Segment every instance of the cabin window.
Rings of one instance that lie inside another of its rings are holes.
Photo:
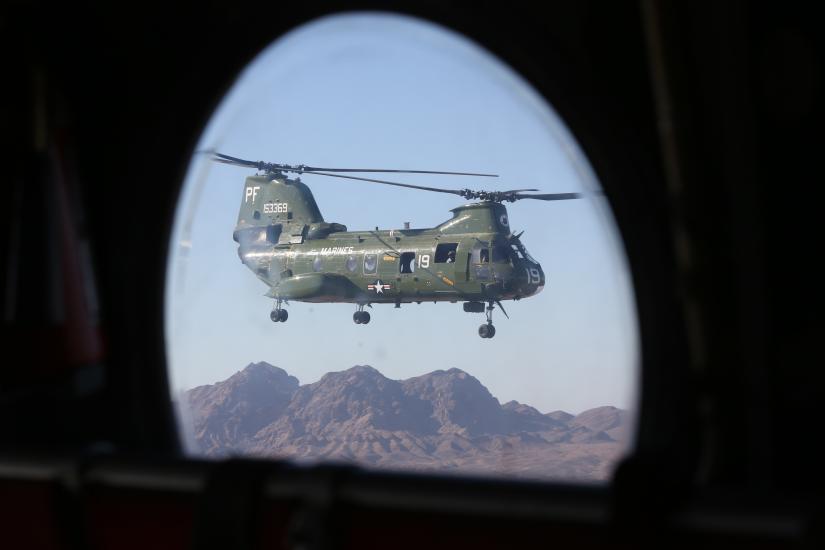
[[[405,274],[413,273],[415,269],[415,252],[405,252],[401,254],[400,269],[400,273]]]
[[[365,254],[364,259],[364,274],[367,275],[376,273],[377,265],[377,254]]]
[[[442,243],[437,245],[434,259],[435,263],[451,263],[455,262],[458,243]]]
[[[322,260],[320,256],[316,256],[314,260],[313,261],[313,271],[318,272],[322,271]]]
[[[489,250],[487,247],[487,243],[483,243],[480,245],[475,247],[472,251],[471,255],[473,264],[489,263],[489,257],[490,259]]]
[[[346,267],[349,272],[355,272],[357,268],[357,260],[355,256],[350,255],[347,259],[346,262]]]
[[[512,249],[515,253],[519,260],[525,258],[519,249],[514,243],[511,247]]]

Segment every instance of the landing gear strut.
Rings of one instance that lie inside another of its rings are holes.
[[[370,321],[370,315],[368,311],[364,311],[365,304],[359,304],[357,311],[353,315],[353,321],[357,324],[368,324]]]
[[[270,319],[274,322],[286,322],[288,318],[288,314],[287,310],[281,308],[282,299],[278,298],[274,307],[270,314]]]
[[[486,323],[480,326],[478,331],[480,338],[494,338],[496,331],[492,319],[492,314],[494,307],[494,302],[489,300],[486,310],[486,316],[487,320]]]

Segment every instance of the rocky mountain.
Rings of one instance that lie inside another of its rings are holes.
[[[185,401],[190,408],[195,438],[204,455],[215,456],[238,454],[269,457],[284,457],[299,461],[336,460],[387,468],[497,474],[525,477],[599,480],[607,477],[623,450],[628,421],[627,412],[613,407],[599,407],[574,416],[559,410],[546,414],[513,400],[503,405],[476,378],[458,369],[440,370],[402,381],[388,379],[371,366],[360,366],[324,375],[318,382],[302,385],[284,370],[266,363],[254,363],[222,382],[188,390]]]

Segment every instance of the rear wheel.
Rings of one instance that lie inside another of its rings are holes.
[[[481,338],[490,338],[494,337],[495,333],[495,327],[491,324],[484,324],[479,327],[478,333]]]

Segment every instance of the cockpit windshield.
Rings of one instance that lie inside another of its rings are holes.
[[[520,259],[525,257],[529,261],[534,263],[538,263],[527,251],[523,244],[519,241],[515,241],[511,246],[513,251],[514,251],[516,256]]]

